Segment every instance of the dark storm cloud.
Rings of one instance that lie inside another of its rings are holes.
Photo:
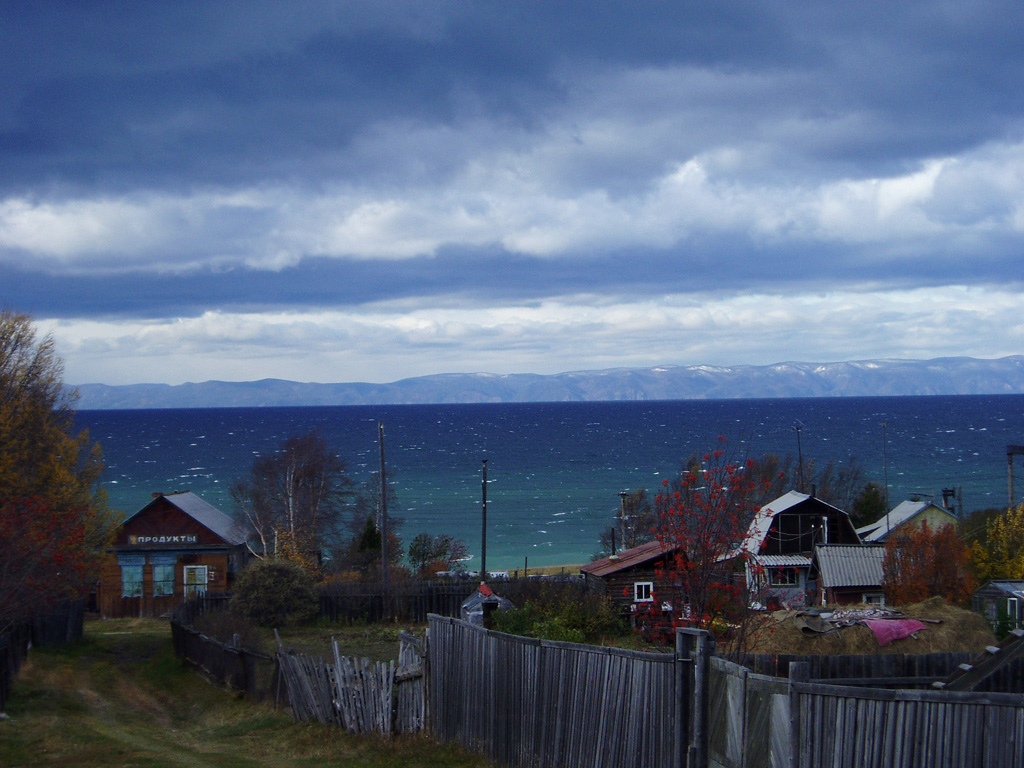
[[[0,302],[46,318],[93,378],[124,371],[149,337],[155,358],[186,338],[196,364],[231,365],[222,340],[204,349],[202,338],[223,335],[259,359],[261,340],[308,338],[313,349],[334,339],[403,362],[394,377],[441,364],[459,370],[458,349],[472,350],[475,368],[486,345],[508,370],[537,370],[591,347],[600,363],[628,346],[640,359],[681,336],[721,333],[715,353],[734,363],[764,352],[746,341],[772,323],[771,336],[833,357],[963,351],[985,339],[976,354],[1017,352],[1024,330],[1010,321],[1024,222],[1024,47],[1018,42],[1024,8],[1019,2],[803,3],[627,3],[367,2],[22,3],[0,6]],[[958,336],[943,337],[940,313],[925,321],[928,292],[935,304],[956,304]],[[865,317],[878,316],[891,332],[893,314],[929,334],[864,334]],[[534,356],[504,355],[497,341],[519,335]],[[451,358],[413,361],[420,345],[451,349]]]

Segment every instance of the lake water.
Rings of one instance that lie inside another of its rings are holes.
[[[377,421],[384,422],[387,462],[397,493],[396,514],[405,520],[400,532],[407,541],[420,532],[448,533],[462,539],[479,562],[482,459],[488,459],[488,568],[496,569],[586,562],[597,548],[599,532],[614,519],[622,489],[658,488],[662,479],[674,476],[685,456],[715,447],[718,435],[727,438],[727,452],[738,458],[774,453],[797,456],[797,423],[804,460],[860,460],[873,481],[888,480],[892,505],[914,493],[934,493],[945,487],[961,487],[965,511],[1007,504],[1007,444],[1024,444],[1024,395],[984,396],[575,403],[80,411],[77,419],[103,447],[107,468],[103,481],[113,507],[130,514],[146,504],[154,491],[192,490],[230,514],[229,484],[246,475],[256,455],[274,451],[285,439],[316,428],[347,465],[351,477],[360,484],[378,469]]]

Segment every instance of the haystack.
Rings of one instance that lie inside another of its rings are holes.
[[[872,631],[863,625],[855,625],[822,635],[804,634],[793,619],[797,612],[779,611],[765,617],[748,646],[748,651],[755,653],[851,655],[860,654],[914,654],[964,652],[976,653],[995,643],[996,639],[989,624],[980,615],[948,603],[939,596],[917,604],[898,608],[906,617],[917,619],[927,624],[928,628],[912,636],[880,647]]]

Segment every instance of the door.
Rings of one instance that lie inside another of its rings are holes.
[[[203,566],[184,566],[184,593],[185,599],[204,594],[207,590],[208,574],[208,568],[204,564]]]

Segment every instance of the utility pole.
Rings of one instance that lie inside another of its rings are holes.
[[[381,569],[383,586],[386,594],[389,580],[388,563],[389,559],[388,548],[388,532],[387,501],[386,497],[387,489],[384,434],[383,421],[378,421],[380,465],[380,478],[379,501],[381,520]]]
[[[487,577],[486,564],[486,544],[487,522],[487,459],[482,459],[482,512],[481,561],[480,572],[481,582],[485,581]]]
[[[624,544],[626,540],[625,534],[627,517],[626,512],[626,502],[629,491],[620,491],[621,505],[620,503],[619,523],[618,527],[620,536],[620,541]],[[616,549],[615,532],[613,528],[612,549],[612,553],[616,555]]]
[[[886,508],[887,521],[888,521],[889,503],[889,488],[887,476],[887,441],[886,430],[887,424],[884,420],[881,424],[883,433],[883,470],[884,496]]]
[[[802,456],[801,433],[804,425],[797,419],[795,425],[791,428],[796,432],[798,447],[798,489],[800,493],[804,493],[804,477]]]

